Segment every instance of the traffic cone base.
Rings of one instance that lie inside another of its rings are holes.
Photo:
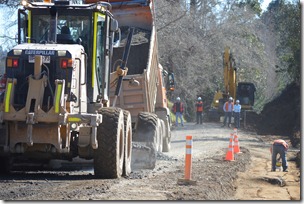
[[[197,181],[186,179],[178,179],[177,184],[180,185],[196,185],[197,183]]]

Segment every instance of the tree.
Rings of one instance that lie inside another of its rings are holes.
[[[1,11],[0,19],[0,23],[1,23],[0,27],[2,28],[0,31],[0,41],[1,47],[0,64],[2,65],[0,69],[0,74],[4,72],[5,58],[7,51],[12,48],[16,44],[15,37],[17,33],[17,11],[16,13],[17,8],[13,6],[14,4],[12,3],[7,4],[9,5],[1,5],[0,3],[0,13]]]
[[[284,0],[275,0],[270,3],[267,11],[263,16],[263,21],[276,33],[278,41],[276,48],[276,52],[280,60],[277,66],[277,72],[281,73],[282,80],[286,83],[295,82],[300,85],[301,67],[301,8],[300,1],[296,1],[293,3],[288,2]]]
[[[158,33],[160,60],[164,67],[174,72],[176,76],[176,89],[174,98],[178,95],[184,99],[188,105],[189,119],[194,112],[194,105],[197,95],[203,95],[204,104],[208,106],[212,101],[214,92],[218,88],[223,89],[223,72],[222,55],[225,46],[229,46],[234,53],[238,67],[238,74],[239,80],[253,82],[257,87],[257,102],[259,109],[277,93],[277,76],[275,70],[275,65],[277,60],[275,50],[270,49],[274,42],[272,38],[273,33],[269,31],[267,27],[257,15],[257,11],[251,9],[251,6],[240,5],[240,1],[193,0],[190,5],[190,11],[187,6],[183,7],[171,1],[155,1],[156,5],[156,24],[158,29]]]

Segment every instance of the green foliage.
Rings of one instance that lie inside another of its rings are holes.
[[[173,118],[174,120],[175,123],[175,116],[173,112],[172,113],[172,108],[174,103],[169,100],[168,101],[168,106],[170,113],[170,118],[173,123]]]
[[[238,69],[237,77],[238,81],[253,82],[257,88],[256,97],[255,96],[258,110],[268,101],[277,94],[278,88],[278,83],[285,83],[277,74],[275,66],[278,60],[274,48],[277,39],[273,37],[273,33],[262,21],[258,16],[259,1],[230,1],[218,3],[218,1],[212,0],[196,0],[197,4],[192,4],[189,10],[181,5],[186,5],[185,1],[181,1],[181,4],[170,4],[166,1],[156,1],[156,26],[162,29],[158,31],[160,62],[164,68],[175,73],[176,88],[172,96],[173,98],[180,96],[185,104],[186,108],[184,116],[189,121],[195,119],[195,102],[198,95],[203,95],[204,111],[206,111],[210,108],[215,92],[218,88],[223,91],[223,60],[222,56],[225,46],[229,46],[235,57]],[[213,9],[216,7],[220,9]]]
[[[262,11],[261,6],[261,4],[259,0],[239,0],[241,1],[237,1],[239,2],[239,6],[242,7],[249,6],[252,10],[256,12],[257,15],[260,15]]]
[[[265,14],[265,20],[270,25],[272,25],[274,31],[276,31],[279,42],[277,45],[276,50],[278,56],[280,60],[280,65],[277,66],[277,72],[284,76],[289,76],[291,82],[300,83],[301,69],[301,9],[300,0],[296,3],[290,3],[286,1],[282,0],[271,1],[273,2],[269,6],[269,10]]]

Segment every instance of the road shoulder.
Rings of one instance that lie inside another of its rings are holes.
[[[253,136],[258,139],[256,143],[252,143],[244,142],[243,144],[250,152],[251,158],[251,162],[247,167],[246,171],[238,173],[238,178],[235,185],[237,186],[235,196],[235,200],[296,200],[300,201],[300,169],[296,167],[296,164],[294,160],[295,156],[295,151],[288,152],[287,157],[289,168],[289,172],[271,172],[271,155],[269,149],[271,142],[275,139],[280,138],[277,136]],[[247,137],[244,134],[241,138]],[[242,139],[240,139],[240,143],[242,144]]]

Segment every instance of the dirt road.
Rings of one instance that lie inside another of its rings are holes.
[[[188,123],[183,127],[176,127],[172,133],[172,148],[170,152],[158,154],[157,167],[153,170],[132,171],[131,177],[111,180],[98,180],[93,177],[92,165],[90,161],[85,163],[85,168],[76,171],[71,169],[71,164],[60,171],[48,171],[44,170],[23,172],[17,171],[8,176],[0,176],[0,200],[127,200],[287,200],[300,200],[300,171],[292,160],[297,150],[291,148],[288,154],[289,164],[289,172],[270,172],[270,157],[269,148],[270,142],[277,136],[259,136],[253,133],[242,130],[238,131],[240,148],[243,153],[236,155],[236,161],[225,161],[225,156],[227,152],[229,143],[229,137],[233,130],[228,128],[221,128],[219,123],[206,123],[202,125],[196,125]],[[185,135],[193,135],[192,180],[196,180],[196,185],[181,185],[177,184],[178,179],[184,178]],[[73,167],[79,169],[80,165],[78,160]]]

